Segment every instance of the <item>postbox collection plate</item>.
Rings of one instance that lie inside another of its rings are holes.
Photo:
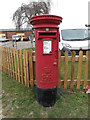
[[[43,54],[48,54],[52,53],[52,41],[50,40],[43,40]]]

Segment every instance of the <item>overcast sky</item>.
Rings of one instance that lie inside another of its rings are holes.
[[[62,17],[63,19],[63,20],[60,26],[61,26],[61,29],[79,28],[84,28],[86,23],[87,25],[88,23],[88,4],[89,0],[52,0],[52,3],[51,14],[58,15]],[[31,0],[0,0],[0,29],[6,29],[13,28],[15,27],[13,23],[12,22],[12,16],[16,9],[21,6],[22,3],[27,3]],[[39,0],[35,0],[37,1]]]

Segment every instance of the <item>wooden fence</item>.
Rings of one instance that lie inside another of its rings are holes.
[[[33,52],[29,50],[25,50],[19,49],[21,50],[5,47],[0,47],[0,53],[2,53],[2,61],[0,66],[2,67],[2,71],[8,74],[12,77],[16,79],[16,81],[17,81],[22,84],[29,87],[33,87],[36,82],[35,75],[35,52]],[[64,89],[67,89],[68,85],[69,85],[71,89],[73,89],[75,84],[76,86],[77,87],[75,88],[80,89],[80,85],[83,84],[83,88],[84,90],[86,86],[90,80],[88,80],[88,57],[89,51],[86,52],[86,56],[83,56],[83,51],[80,51],[78,56],[76,58],[75,51],[72,52],[72,56],[68,56],[68,51],[65,52],[65,56],[61,56],[61,51],[59,51],[59,55],[58,76],[58,88],[60,88],[62,84],[64,85]],[[69,72],[69,80],[68,77],[68,70]],[[76,67],[75,63],[76,64],[77,62],[77,67]],[[82,74],[82,70],[83,68],[83,72]],[[83,77],[82,79],[82,75],[83,73]],[[76,73],[77,70],[77,75]],[[74,77],[77,76],[76,78]],[[84,66],[83,64],[84,62]],[[70,72],[69,70],[70,68]]]

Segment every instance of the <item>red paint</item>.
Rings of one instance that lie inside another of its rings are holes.
[[[88,84],[85,90],[86,93],[90,88],[90,85],[89,87]]]
[[[35,16],[30,19],[31,23],[34,25],[35,31],[35,42],[36,58],[36,82],[38,87],[46,89],[51,88],[53,88],[57,86],[58,82],[58,50],[59,34],[59,30],[58,26],[62,20],[62,18],[58,16],[52,15],[38,15],[40,16]],[[51,49],[47,46],[50,46],[51,44]],[[49,52],[48,54],[47,52],[47,47]],[[42,48],[45,47],[45,49]]]

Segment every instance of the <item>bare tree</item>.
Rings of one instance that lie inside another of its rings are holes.
[[[50,8],[51,5],[50,0],[47,0],[47,2],[42,1],[44,2],[39,1],[41,2],[30,2],[30,3],[26,5],[27,4],[22,4],[21,7],[18,8],[13,15],[13,19],[12,19],[15,24],[17,30],[18,29],[19,29],[25,24],[26,27],[30,27],[31,26],[30,22],[30,18],[33,16],[44,14],[49,14],[50,10],[51,6]]]

